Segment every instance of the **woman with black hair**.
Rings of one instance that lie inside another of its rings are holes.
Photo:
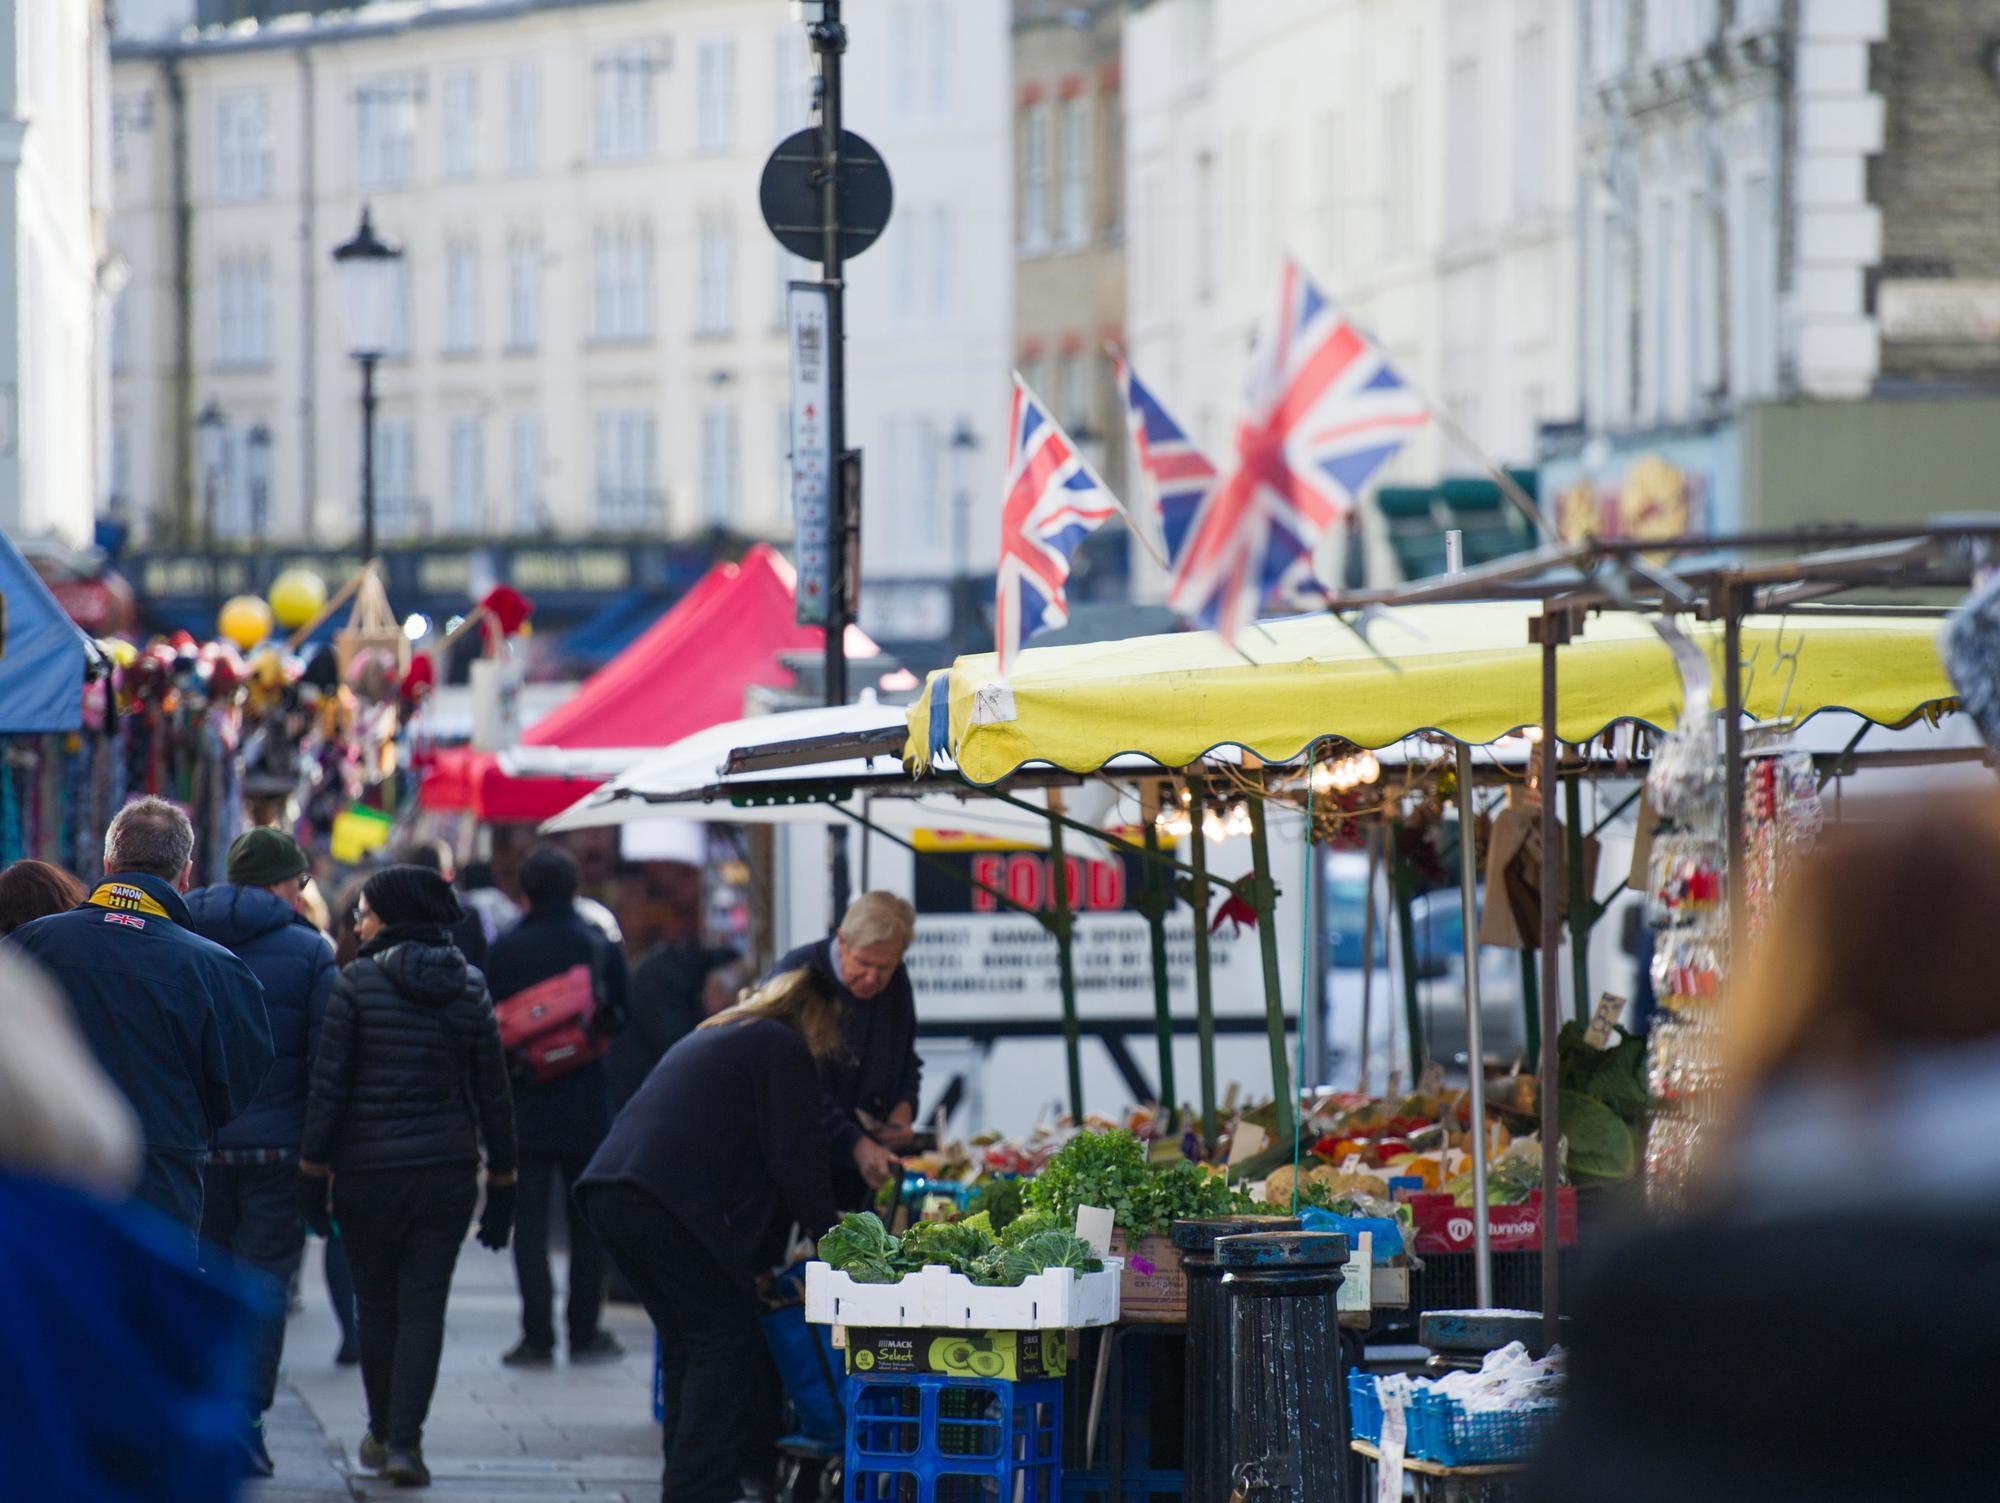
[[[300,1170],[300,1213],[323,1237],[336,1217],[349,1255],[359,1308],[361,1362],[370,1426],[360,1449],[361,1463],[399,1486],[428,1485],[420,1440],[442,1353],[445,1309],[455,1264],[477,1201],[481,1138],[485,1144],[486,1202],[478,1239],[494,1251],[506,1247],[514,1214],[515,1132],[507,1073],[486,982],[451,941],[448,931],[464,914],[448,884],[435,872],[403,864],[368,877],[355,910],[360,952],[334,985],[313,1063]]]

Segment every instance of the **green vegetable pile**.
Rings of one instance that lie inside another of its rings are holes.
[[[1110,1209],[1117,1227],[1133,1240],[1165,1231],[1176,1220],[1232,1214],[1239,1202],[1223,1178],[1183,1159],[1157,1171],[1149,1167],[1145,1148],[1130,1132],[1081,1132],[1056,1153],[1024,1190],[1025,1205],[1063,1227],[1073,1226],[1080,1205]]]
[[[1618,1026],[1615,1041],[1600,1051],[1586,1042],[1583,1026],[1573,1021],[1564,1024],[1558,1039],[1558,1109],[1561,1136],[1568,1142],[1567,1168],[1573,1182],[1623,1180],[1635,1172],[1649,1103],[1646,1080],[1645,1041]]]
[[[1030,1214],[1016,1218],[996,1241],[988,1214],[983,1212],[957,1222],[919,1222],[900,1239],[890,1235],[878,1217],[868,1212],[849,1214],[819,1241],[819,1255],[829,1266],[846,1272],[856,1283],[889,1284],[929,1266],[945,1266],[984,1287],[1015,1287],[1032,1275],[1056,1268],[1069,1268],[1078,1274],[1101,1271],[1102,1265],[1085,1242],[1051,1219]]]

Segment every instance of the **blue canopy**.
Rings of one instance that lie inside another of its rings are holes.
[[[85,638],[9,538],[0,533],[0,600],[4,600],[4,645],[0,645],[0,734],[21,734],[77,730],[81,724],[81,691],[86,659]]]

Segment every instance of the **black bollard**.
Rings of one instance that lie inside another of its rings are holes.
[[[1228,1423],[1231,1381],[1229,1309],[1221,1291],[1221,1270],[1216,1263],[1215,1248],[1218,1238],[1264,1232],[1297,1231],[1301,1225],[1295,1217],[1245,1215],[1177,1221],[1170,1230],[1187,1280],[1185,1443],[1184,1499],[1189,1503],[1227,1503],[1231,1482],[1223,1442]]]
[[[1223,1437],[1231,1498],[1246,1503],[1340,1503],[1350,1456],[1337,1302],[1347,1250],[1346,1237],[1333,1233],[1287,1232],[1222,1237],[1214,1249],[1229,1317],[1232,1378],[1227,1428]]]

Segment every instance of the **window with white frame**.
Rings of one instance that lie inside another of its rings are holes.
[[[374,472],[377,528],[382,534],[397,537],[409,536],[414,529],[416,518],[414,428],[409,418],[377,415],[374,436]]]
[[[515,532],[525,534],[545,530],[547,522],[543,500],[544,470],[543,424],[539,414],[518,412],[511,420],[509,434],[509,496],[511,525]]]
[[[658,65],[651,47],[630,43],[601,54],[594,63],[594,158],[600,162],[630,161],[648,156],[654,151],[655,129],[654,73]]]
[[[1666,375],[1666,337],[1668,288],[1671,274],[1667,259],[1672,213],[1671,199],[1662,193],[1648,200],[1642,211],[1639,246],[1641,265],[1641,302],[1639,310],[1638,388],[1635,407],[1639,421],[1659,420],[1664,414],[1664,391]]]
[[[803,128],[810,122],[813,74],[803,26],[785,23],[774,32],[772,49],[774,134],[781,139]]]
[[[1656,63],[1677,60],[1701,51],[1715,28],[1716,15],[1714,0],[1646,0],[1644,11],[1644,43],[1648,60]]]
[[[1055,398],[1055,406],[1061,425],[1073,436],[1090,427],[1090,411],[1088,365],[1086,358],[1080,351],[1071,351],[1062,357],[1058,370],[1059,388]]]
[[[130,284],[112,299],[110,314],[109,359],[111,374],[118,375],[128,373],[130,365]]]
[[[404,254],[392,264],[395,289],[391,304],[390,317],[383,353],[386,358],[407,358],[412,349],[415,318],[413,291],[412,253],[406,248]]]
[[[516,174],[532,173],[540,167],[542,84],[541,65],[534,60],[517,60],[510,66],[508,78],[508,138],[509,170]]]
[[[1538,23],[1516,33],[1514,51],[1513,169],[1512,194],[1515,216],[1520,217],[1536,214],[1548,206],[1548,181],[1550,88],[1547,34]]]
[[[1090,101],[1087,96],[1079,94],[1062,101],[1060,113],[1061,171],[1059,201],[1059,237],[1062,244],[1073,247],[1088,245],[1090,237],[1091,135]]]
[[[448,530],[460,536],[484,531],[484,459],[482,423],[476,416],[454,418],[449,429],[449,497]]]
[[[1692,253],[1689,258],[1693,381],[1697,400],[1704,406],[1721,385],[1720,229],[1713,196],[1699,185],[1689,185],[1689,213]]]
[[[1464,54],[1451,61],[1446,101],[1450,147],[1447,153],[1444,198],[1445,235],[1454,238],[1478,231],[1483,222],[1481,196],[1487,183],[1482,150],[1492,123],[1486,118],[1481,95],[1482,73],[1478,54]]]
[[[514,352],[528,352],[538,348],[541,328],[542,257],[540,239],[531,232],[521,232],[510,238],[508,246],[508,299],[507,350]]]
[[[274,152],[268,94],[260,89],[222,93],[216,100],[217,157],[216,196],[231,200],[253,200],[269,196],[273,190]]]
[[[603,343],[633,343],[651,338],[653,326],[653,247],[650,226],[631,222],[599,227],[594,237],[592,338]]]
[[[596,509],[599,526],[612,530],[633,531],[662,524],[656,486],[656,431],[653,413],[643,410],[600,411],[596,419]]]
[[[929,292],[929,312],[935,317],[943,318],[952,315],[955,307],[955,290],[954,281],[956,262],[955,212],[951,205],[932,206],[929,217],[928,250],[930,262],[928,278]]]
[[[1344,267],[1344,196],[1347,191],[1346,177],[1352,157],[1353,144],[1347,137],[1344,110],[1332,108],[1319,112],[1314,125],[1313,138],[1315,159],[1314,174],[1319,200],[1316,206],[1319,263],[1337,283]],[[1197,168],[1198,175],[1208,165],[1205,157]]]
[[[223,256],[219,262],[217,284],[218,314],[218,364],[227,367],[261,367],[271,363],[273,342],[272,270],[269,255],[255,253]]]
[[[1050,237],[1049,217],[1050,171],[1049,114],[1047,106],[1037,103],[1025,107],[1020,113],[1020,242],[1023,249],[1033,252],[1046,248]]]
[[[735,42],[731,36],[705,38],[699,46],[698,79],[698,142],[701,152],[711,154],[726,153],[734,148],[736,129],[736,65]]]
[[[363,188],[389,188],[407,185],[414,176],[417,117],[417,87],[410,78],[379,78],[363,84],[356,94],[357,128],[357,179]]]
[[[1777,327],[1775,207],[1769,173],[1760,166],[1741,175],[1731,237],[1737,250],[1731,278],[1740,290],[1738,315],[1732,322],[1737,357],[1734,386],[1745,399],[1775,395],[1777,388]]]
[[[121,411],[114,414],[112,427],[110,447],[108,500],[113,513],[130,512],[133,501],[131,490],[131,436],[129,415]]]
[[[927,15],[926,29],[929,57],[928,75],[929,105],[932,114],[942,116],[949,113],[955,86],[955,34],[952,9],[948,0],[931,0]]]
[[[456,239],[447,242],[445,254],[445,323],[443,349],[446,354],[463,355],[476,352],[480,343],[480,309],[479,258],[476,244],[470,240]]]
[[[918,94],[918,48],[916,6],[911,3],[898,3],[892,9],[890,19],[891,98],[897,119],[909,119],[915,112]]]
[[[921,307],[921,291],[922,243],[925,235],[926,215],[913,206],[902,215],[899,228],[892,224],[891,234],[895,285],[893,308],[899,318],[907,320],[915,316]]]
[[[1195,295],[1201,303],[1210,301],[1215,293],[1217,240],[1215,164],[1213,152],[1203,151],[1196,158],[1193,189],[1195,222],[1192,226]],[[1148,260],[1154,263],[1161,252],[1148,228],[1153,226],[1157,211],[1158,186],[1156,179],[1148,182],[1148,191],[1136,217],[1141,228],[1137,243],[1145,247]]]
[[[1600,84],[1615,79],[1625,72],[1629,55],[1627,0],[1588,0],[1587,21],[1589,29],[1588,48],[1591,77]]]
[[[457,68],[445,73],[442,88],[443,132],[443,171],[447,178],[464,179],[476,176],[479,166],[479,136],[477,74],[470,68]]]
[[[1388,90],[1382,98],[1382,200],[1384,204],[1383,250],[1390,255],[1405,255],[1412,247],[1415,233],[1412,170],[1415,152],[1413,95],[1410,86],[1404,83]]]
[[[736,245],[733,226],[727,216],[712,212],[701,216],[699,231],[699,332],[706,336],[722,336],[733,332],[735,321],[735,277]]]
[[[711,402],[704,407],[702,421],[701,475],[702,520],[710,526],[728,527],[736,520],[738,512],[738,436],[737,411],[733,403]]]

